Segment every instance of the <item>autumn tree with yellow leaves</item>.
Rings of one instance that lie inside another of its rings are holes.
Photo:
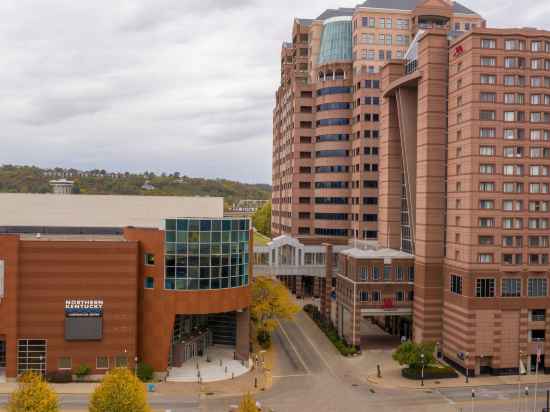
[[[252,285],[252,294],[251,317],[255,325],[257,333],[258,341],[263,347],[269,347],[271,340],[271,334],[277,327],[277,319],[292,319],[295,314],[299,311],[299,307],[293,303],[290,294],[286,288],[280,283],[267,278],[256,278]]]
[[[48,384],[41,375],[33,372],[27,372],[20,377],[18,387],[11,395],[7,408],[7,412],[29,412],[33,411],[48,412],[55,412],[59,411],[58,397],[56,393]]]
[[[259,410],[256,405],[256,403],[253,397],[250,393],[246,393],[241,400],[239,407],[237,411],[238,412],[259,412]]]
[[[139,379],[127,368],[115,368],[108,373],[104,378],[101,384],[97,387],[92,395],[89,408],[89,412],[152,412],[147,401],[147,396],[145,387]]]

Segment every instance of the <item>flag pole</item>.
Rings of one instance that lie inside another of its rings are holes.
[[[536,412],[537,395],[538,387],[538,373],[539,365],[541,358],[542,351],[540,343],[539,344],[537,348],[536,365],[536,372],[535,370],[536,378],[535,386],[534,401],[533,412]]]

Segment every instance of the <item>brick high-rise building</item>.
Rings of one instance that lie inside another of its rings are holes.
[[[276,104],[273,117],[273,211],[272,230],[274,234],[288,234],[313,243],[346,241],[350,238],[376,240],[378,236],[378,169],[379,165],[378,142],[380,134],[380,68],[389,61],[403,57],[418,27],[414,13],[418,0],[370,0],[354,8],[328,9],[315,19],[295,19],[292,31],[292,41],[283,44],[281,55],[281,84],[276,94]],[[451,9],[450,22],[453,29],[466,31],[484,25],[483,19],[476,13],[455,2]]]
[[[336,318],[338,332],[351,343],[359,346],[363,316],[395,317],[396,309],[405,315],[412,308],[412,338],[417,341],[435,341],[448,361],[471,373],[517,373],[521,358],[529,369],[534,369],[539,350],[545,370],[550,369],[550,359],[543,356],[550,348],[549,250],[550,244],[550,32],[533,29],[489,29],[479,15],[456,3],[439,0],[373,0],[355,8],[328,11],[315,20],[295,20],[295,41],[284,49],[283,81],[277,97],[275,116],[273,194],[273,230],[316,242],[350,238],[377,239],[377,246],[355,247],[340,251],[339,266],[329,271],[336,284]],[[403,330],[400,319],[389,326]],[[310,47],[296,43],[307,38]]]

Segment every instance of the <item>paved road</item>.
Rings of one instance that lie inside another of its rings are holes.
[[[154,394],[149,396],[149,404],[156,410],[170,410],[173,412],[198,412],[200,411],[198,399],[187,399],[180,397],[159,395]],[[89,396],[87,395],[60,395],[60,405],[62,409],[73,410],[88,410]],[[8,400],[8,395],[0,395],[0,407],[4,407]]]

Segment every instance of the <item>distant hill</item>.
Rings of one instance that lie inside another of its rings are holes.
[[[217,196],[225,198],[226,205],[230,205],[242,199],[271,199],[271,186],[266,184],[248,184],[222,179],[210,179],[182,176],[178,173],[156,175],[150,172],[145,172],[141,174],[123,173],[111,173],[104,170],[98,170],[82,171],[74,169],[42,169],[37,167],[25,166],[3,165],[0,169],[0,192],[21,193],[51,193],[50,180],[64,178],[75,182],[73,191],[77,194],[110,194],[133,195],[163,195],[186,196]]]

